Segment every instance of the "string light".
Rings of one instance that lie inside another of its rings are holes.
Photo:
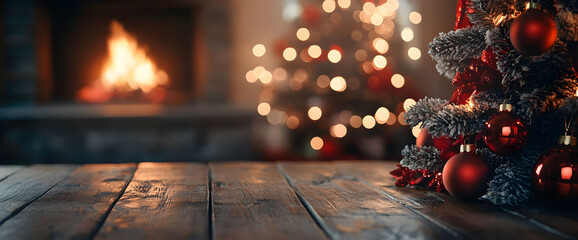
[[[403,76],[399,74],[394,74],[391,78],[391,82],[394,87],[396,88],[400,88],[404,86],[405,82],[405,80]]]
[[[301,41],[305,41],[309,39],[310,35],[310,33],[308,29],[306,28],[301,28],[297,30],[296,34],[297,38]]]
[[[409,18],[410,22],[412,22],[414,24],[418,24],[422,21],[422,17],[420,13],[414,11],[409,14]]]
[[[338,63],[341,59],[342,58],[341,53],[337,50],[333,49],[328,52],[328,60],[333,63]]]
[[[375,50],[381,54],[387,53],[389,46],[387,42],[387,41],[381,38],[377,38],[373,40],[373,46]]]
[[[351,4],[351,0],[338,0],[338,4],[341,8],[345,9],[349,8]]]
[[[375,118],[374,117],[370,115],[366,115],[363,119],[363,126],[367,129],[372,129],[376,124]]]
[[[380,70],[386,67],[387,63],[387,59],[384,56],[380,55],[376,55],[374,58],[372,63],[376,70]]]
[[[330,13],[334,11],[336,7],[335,1],[333,0],[325,0],[322,4],[322,8],[326,13]]]
[[[320,75],[317,79],[317,85],[321,88],[325,88],[329,87],[331,79],[326,75]]]
[[[331,89],[337,92],[342,92],[346,90],[347,86],[346,82],[344,78],[340,76],[338,76],[331,79],[330,84]]]
[[[415,99],[409,98],[405,100],[403,104],[403,107],[405,111],[408,111],[409,109],[410,108],[416,104],[416,101],[414,100]]]
[[[266,49],[264,45],[262,44],[257,44],[253,47],[252,51],[253,53],[256,57],[260,57],[262,56],[266,53]]]
[[[398,115],[398,120],[401,125],[407,125],[407,123],[405,121],[405,114],[406,113],[402,112]]]
[[[283,55],[284,59],[288,61],[294,61],[297,55],[296,50],[294,48],[288,47],[283,51]]]
[[[316,58],[320,57],[322,52],[321,48],[317,45],[311,45],[308,49],[308,53],[312,58]]]
[[[414,33],[412,29],[408,27],[407,27],[403,29],[401,33],[402,40],[404,40],[406,42],[410,42],[414,37]]]
[[[271,110],[271,108],[269,104],[265,102],[263,102],[259,104],[257,108],[258,112],[261,116],[265,116],[269,114]]]
[[[321,138],[316,136],[311,139],[310,144],[311,148],[315,150],[319,150],[323,147],[324,143],[322,139]]]
[[[300,121],[298,117],[294,116],[289,116],[286,121],[286,124],[289,129],[297,129],[299,127],[300,123]]]
[[[378,124],[385,124],[389,118],[390,113],[388,109],[384,107],[379,107],[381,108],[378,108],[375,114],[375,119]]]
[[[421,131],[420,124],[417,125],[413,127],[412,128],[412,135],[417,138],[419,135]]]
[[[353,115],[353,117],[352,115],[349,121],[350,125],[354,128],[360,128],[362,125],[362,119],[361,117],[357,115]]]
[[[330,131],[331,136],[335,138],[343,138],[347,133],[347,129],[345,125],[341,124],[338,124],[331,126]]]
[[[314,106],[310,108],[308,112],[308,115],[311,120],[316,121],[320,119],[322,115],[322,111],[319,107],[315,106]]]
[[[408,56],[413,60],[417,60],[421,58],[421,52],[418,48],[414,47],[411,47],[408,51]]]

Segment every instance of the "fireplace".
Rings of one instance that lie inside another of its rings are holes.
[[[253,157],[251,142],[253,116],[251,112],[235,108],[229,97],[230,46],[229,5],[227,1],[193,0],[7,0],[0,4],[3,16],[0,22],[4,33],[0,39],[4,46],[0,63],[4,61],[0,81],[0,161],[21,163],[56,162],[72,162],[82,158],[86,162],[96,162],[222,160],[248,159]]]

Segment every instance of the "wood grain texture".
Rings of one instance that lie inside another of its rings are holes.
[[[0,226],[0,239],[89,239],[95,234],[112,205],[118,198],[130,180],[135,169],[136,164],[98,164],[96,165],[84,165],[75,170],[70,176],[55,186],[51,190]],[[48,171],[51,175],[54,171]]]
[[[452,239],[452,235],[432,223],[428,220],[382,194],[368,185],[342,173],[331,163],[282,163],[279,168],[285,173],[291,184],[312,210],[318,221],[334,239],[397,239],[401,238],[416,239]]]
[[[205,164],[185,163],[140,163],[131,182],[120,200],[116,203],[103,226],[100,230],[95,239],[209,239],[208,198],[209,194],[208,179],[208,168]]]
[[[504,211],[500,208],[482,201],[468,202],[458,201],[449,194],[437,192],[395,187],[395,179],[388,173],[395,168],[395,163],[389,162],[344,162],[335,164],[343,174],[362,180],[374,186],[385,194],[395,199],[408,207],[432,220],[442,227],[447,229],[461,238],[474,239],[495,239],[497,235],[501,238],[521,239],[547,239],[565,237],[560,234],[550,232],[524,219]]]
[[[315,222],[308,213],[284,178],[279,172],[274,164],[268,163],[216,163],[210,165],[212,177],[213,235],[214,239],[272,239],[276,240],[287,239],[325,239],[326,235],[317,226]]]
[[[5,178],[19,170],[20,170],[25,167],[23,166],[18,166],[14,165],[14,166],[7,165],[5,166],[0,166],[0,181],[4,180]]]
[[[578,206],[568,209],[564,209],[565,205],[555,206],[549,206],[553,203],[538,203],[536,205],[521,207],[514,207],[506,208],[506,211],[526,219],[534,223],[555,233],[562,233],[560,235],[570,238],[578,239]]]
[[[77,166],[63,165],[34,165],[23,169],[7,177],[2,181],[0,181],[0,223],[4,222],[7,218],[16,213],[36,199],[46,193],[51,188],[71,173]]]

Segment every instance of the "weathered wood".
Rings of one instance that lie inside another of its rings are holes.
[[[7,177],[19,170],[25,167],[23,166],[0,166],[0,181],[4,180]]]
[[[0,226],[0,239],[89,239],[96,233],[113,204],[119,197],[131,178],[135,169],[135,164],[100,164],[98,165],[85,165],[77,169],[67,178],[55,186],[51,190]],[[52,175],[53,171],[46,170]]]
[[[341,174],[333,163],[282,163],[279,168],[284,172],[290,183],[316,217],[318,221],[334,239],[391,239],[406,238],[413,239],[417,238],[426,239],[450,239],[454,237],[449,233],[428,220],[382,194],[372,187],[349,176]]]
[[[270,163],[218,163],[210,165],[212,177],[213,237],[217,239],[322,239],[327,238],[322,230],[318,228],[314,221],[300,202],[298,198],[274,165]]]
[[[2,181],[0,181],[0,223],[4,222],[8,218],[21,210],[29,204],[47,192],[51,188],[72,172],[77,167],[68,165],[55,165],[51,166],[45,165],[33,165],[15,173],[7,177]]]
[[[205,164],[185,163],[140,163],[131,182],[120,200],[116,203],[103,226],[100,230],[95,239],[209,239],[208,195],[208,168]]]
[[[384,194],[393,198],[416,212],[426,216],[433,221],[456,234],[461,238],[480,239],[495,239],[497,235],[503,238],[520,239],[548,239],[566,237],[562,234],[550,232],[543,228],[512,214],[505,212],[500,208],[482,201],[468,202],[458,201],[449,194],[427,191],[395,187],[395,179],[388,173],[396,167],[393,162],[343,162],[335,164],[341,171],[345,175],[353,177],[366,182],[374,186]]]
[[[544,204],[522,207],[514,207],[506,208],[506,210],[513,214],[518,215],[523,218],[526,218],[536,224],[553,232],[560,232],[569,237],[572,236],[578,240],[578,211],[576,206],[565,210],[563,205],[557,206],[547,206],[552,203],[547,203],[545,207]]]

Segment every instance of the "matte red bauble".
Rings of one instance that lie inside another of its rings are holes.
[[[416,144],[418,147],[429,146],[433,146],[435,145],[433,136],[432,136],[426,128],[422,128],[419,134],[416,139]]]
[[[483,131],[483,140],[491,151],[499,155],[509,155],[514,153],[522,148],[526,145],[528,132],[526,125],[524,124],[519,116],[511,112],[513,108],[511,104],[501,104],[499,113],[491,117],[486,123],[486,125]]]
[[[473,200],[482,196],[487,192],[488,184],[491,178],[490,170],[486,161],[482,159],[474,153],[474,144],[465,144],[461,146],[461,153],[458,154],[449,159],[444,166],[442,175],[444,185],[448,192],[460,200]]]
[[[532,56],[541,54],[548,50],[553,45],[556,40],[557,34],[557,27],[552,16],[545,12],[535,7],[531,7],[515,19],[510,28],[510,39],[513,46],[522,54]]]
[[[536,164],[532,172],[532,184],[537,194],[543,199],[563,203],[578,202],[578,156],[576,148],[576,138],[569,136],[561,136],[558,145],[548,150],[541,155]]]

